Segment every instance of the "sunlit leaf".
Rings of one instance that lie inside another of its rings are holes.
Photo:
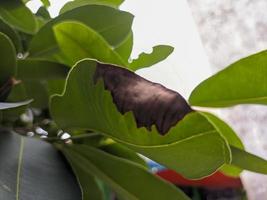
[[[224,107],[231,106],[239,104],[267,104],[267,81],[266,77],[267,71],[267,50],[262,52],[258,53],[242,59],[234,63],[225,69],[204,81],[199,85],[195,88],[190,97],[189,101],[192,105],[208,107]]]
[[[111,63],[124,66],[126,64],[104,39],[104,38],[92,29],[85,25],[80,23],[74,22],[64,22],[59,24],[54,27],[55,36],[58,44],[61,50],[67,58],[70,66],[74,65],[76,62],[85,58],[90,58],[98,60],[102,62]]]

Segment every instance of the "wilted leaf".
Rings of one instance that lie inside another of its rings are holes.
[[[151,66],[165,59],[173,52],[174,48],[170,46],[164,45],[160,45],[153,47],[153,52],[149,54],[145,53],[140,54],[138,58],[132,61],[129,66],[129,69],[135,71],[139,69]]]
[[[195,88],[190,97],[189,102],[193,105],[199,106],[214,107],[224,107],[231,106],[239,104],[249,104],[253,103],[260,104],[267,104],[267,81],[266,77],[267,71],[267,50],[262,52],[258,53],[242,59],[234,63],[225,69],[204,81],[199,85]]]
[[[176,92],[169,90],[162,86],[148,81],[128,70],[110,65],[97,64],[97,62],[88,60],[84,60],[75,66],[70,74],[68,79],[65,93],[62,97],[58,96],[53,97],[51,102],[50,111],[57,124],[64,129],[79,129],[95,131],[106,135],[136,151],[168,167],[173,169],[187,177],[194,178],[199,178],[211,174],[225,163],[230,163],[230,155],[229,148],[220,134],[207,120],[204,116],[192,111],[183,98]],[[96,84],[97,78],[104,79],[105,85],[110,92],[104,89],[103,81]]]
[[[25,6],[22,2],[21,0],[1,0],[0,3],[0,15],[3,20],[10,25],[14,27],[20,31],[30,34],[34,34],[37,30],[37,23],[34,16],[30,10],[30,9]]]
[[[75,200],[81,199],[81,193],[79,187],[75,178],[67,163],[57,150],[55,149],[49,144],[35,139],[22,137],[15,134],[0,132],[0,178],[0,197],[4,200],[13,200],[17,199],[24,200],[46,200],[50,199],[63,200]]]

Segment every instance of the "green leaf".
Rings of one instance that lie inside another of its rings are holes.
[[[8,81],[11,77],[15,75],[16,69],[16,51],[14,46],[12,43],[12,42],[5,34],[1,33],[0,34],[0,44],[1,48],[0,57],[1,62],[0,65],[0,87]]]
[[[142,68],[148,67],[157,63],[165,59],[173,52],[174,48],[170,46],[164,45],[160,45],[153,47],[153,52],[149,54],[145,53],[140,54],[139,57],[131,62],[129,68],[134,71],[135,71]]]
[[[255,172],[263,174],[267,174],[267,160],[264,159],[247,152],[241,149],[231,146],[232,158],[232,165],[236,166],[240,168]]]
[[[1,131],[0,134],[0,176],[1,178],[0,183],[1,187],[0,188],[1,199],[7,200],[24,199],[45,200],[49,199],[66,200],[81,199],[81,192],[73,174],[70,170],[68,165],[60,153],[49,144],[35,139],[22,137],[16,134],[13,134]]]
[[[173,185],[162,180],[148,172],[145,168],[123,159],[116,157],[94,148],[88,146],[82,145],[72,145],[72,146],[64,148],[62,150],[64,154],[71,163],[75,163],[86,172],[92,175],[96,175],[100,179],[104,181],[115,191],[122,197],[126,199],[133,200],[138,200],[136,199],[144,200],[151,199],[158,200],[169,199],[167,200],[176,199],[190,199]]]
[[[57,63],[49,61],[41,60],[29,59],[24,60],[19,60],[18,62],[17,79],[22,81],[23,86],[25,87],[28,98],[34,99],[31,105],[36,108],[40,108],[43,109],[48,107],[49,96],[59,91],[61,92],[63,88],[65,78],[66,78],[69,68],[64,65]]]
[[[226,139],[229,144],[240,149],[244,149],[244,146],[241,140],[240,139],[232,129],[230,126],[220,119],[214,115],[205,112],[201,112],[201,115],[205,116],[207,120],[211,123],[222,136]],[[238,177],[242,171],[242,169],[238,168],[235,166],[229,164],[225,164],[220,170],[225,174],[231,176]]]
[[[12,89],[6,100],[6,102],[13,103],[21,102],[25,102],[29,99],[31,99],[26,95],[26,91],[24,86],[23,83],[20,82],[19,84],[15,84],[12,88]],[[26,109],[28,108],[29,104],[26,104],[26,105],[18,107],[11,109],[7,109],[2,111],[2,121],[5,122],[9,123],[13,123],[18,120],[21,114],[25,113]]]
[[[45,7],[49,7],[50,5],[50,1],[48,0],[41,0],[41,1]]]
[[[15,108],[29,104],[32,100],[28,100],[28,101],[19,102],[15,103],[6,103],[0,102],[0,110],[11,109],[11,108]]]
[[[227,141],[230,145],[234,146],[241,149],[244,149],[244,146],[242,142],[231,127],[223,121],[214,115],[210,113],[204,112],[200,112],[201,115],[205,116],[205,117],[216,129]]]
[[[58,54],[59,49],[56,42],[53,31],[53,26],[61,22],[68,20],[74,20],[83,23],[88,26],[102,36],[111,46],[115,47],[125,40],[131,30],[131,28],[133,17],[130,13],[118,10],[110,7],[98,5],[87,5],[74,9],[63,14],[50,21],[40,29],[31,42],[29,51],[31,57],[42,57],[51,58],[55,59],[57,53]]]
[[[64,22],[59,24],[54,27],[55,36],[58,44],[60,46],[61,50],[70,62],[71,66],[75,64],[76,62],[85,58],[91,58],[96,59],[102,62],[115,64],[124,66],[126,65],[117,53],[113,51],[109,44],[104,40],[105,39],[92,29],[85,25],[77,22]]]
[[[135,152],[128,148],[118,143],[113,143],[115,142],[108,144],[101,146],[100,145],[100,149],[108,153],[128,160],[141,165],[147,168],[148,167],[145,161],[138,155]]]
[[[42,60],[26,59],[24,60],[18,60],[17,73],[17,74],[16,78],[22,80],[33,80],[37,81],[46,80],[65,79],[69,70],[69,68],[64,65],[57,63],[49,61]]]
[[[44,109],[48,107],[49,97],[48,91],[46,85],[47,84],[43,81],[23,81],[23,84],[26,90],[27,96],[32,99],[34,100],[31,104],[32,107],[37,108]]]
[[[118,46],[114,49],[120,56],[125,62],[128,62],[129,59],[132,51],[133,45],[133,32],[131,31],[127,37],[126,39],[125,37],[125,41],[124,41]]]
[[[34,16],[30,10],[30,9],[25,6],[20,0],[3,0],[5,1],[0,1],[0,16],[5,22],[14,27],[18,30],[29,34],[34,34],[37,30],[37,23]]]
[[[94,76],[97,63],[95,61],[85,60],[76,65],[70,72],[64,94],[61,96],[54,96],[51,101],[50,110],[52,117],[61,128],[67,130],[89,130],[101,133],[154,160],[168,167],[173,169],[189,178],[198,178],[209,175],[215,171],[225,163],[230,163],[230,154],[228,145],[225,140],[205,117],[195,111],[188,114],[180,121],[176,124],[163,136],[158,132],[154,124],[149,131],[146,127],[138,128],[132,112],[121,114],[114,103],[110,92],[106,91],[102,81],[95,85]],[[125,77],[137,76],[126,69],[120,68],[124,70]],[[124,86],[128,85],[127,78],[125,78]],[[171,101],[172,106],[177,102]],[[130,97],[130,93],[123,96]],[[136,79],[140,80],[141,76]],[[131,91],[130,87],[127,91]],[[129,73],[133,75],[126,75]],[[118,81],[120,79],[113,79]]]
[[[19,35],[18,34],[13,28],[2,20],[0,18],[0,32],[1,32],[8,36],[12,41],[15,47],[16,47],[17,53],[22,51],[22,46]]]
[[[61,14],[62,14],[68,11],[76,8],[79,7],[87,5],[102,5],[109,6],[117,8],[122,4],[124,0],[77,0],[75,1],[68,2],[61,8],[60,13]]]
[[[43,6],[41,6],[36,13],[36,16],[38,16],[47,21],[48,20],[52,19],[51,18],[49,11]]]
[[[85,170],[81,165],[83,163],[79,163],[69,157],[67,153],[65,153],[65,155],[68,159],[68,161],[72,168],[74,172],[79,183],[80,187],[82,191],[82,199],[87,200],[87,199],[90,200],[90,199],[95,200],[105,200],[104,195],[95,177],[95,174],[88,173],[88,169]]]
[[[267,71],[267,51],[263,51],[261,52],[242,59],[230,65],[230,66],[211,77],[204,81],[194,89],[190,97],[189,102],[193,105],[197,106],[212,107],[222,107],[233,106],[239,104],[267,104],[267,81],[266,77]]]

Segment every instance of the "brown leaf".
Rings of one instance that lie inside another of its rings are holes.
[[[98,64],[94,78],[95,82],[101,77],[104,81],[105,88],[110,91],[118,110],[123,114],[129,111],[133,112],[138,127],[146,127],[150,130],[152,125],[155,124],[158,130],[162,134],[167,133],[169,129],[180,121],[184,116],[193,111],[182,96],[176,92],[166,88],[160,84],[151,82],[128,70],[127,69],[107,64]]]

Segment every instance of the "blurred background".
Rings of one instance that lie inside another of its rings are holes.
[[[135,15],[133,28],[135,37],[134,41],[133,58],[143,51],[150,52],[152,46],[159,44],[167,44],[172,45],[175,49],[174,53],[166,60],[150,68],[138,71],[138,73],[150,80],[161,83],[167,87],[177,91],[187,98],[193,88],[201,81],[239,59],[267,48],[267,0],[261,0],[254,1],[248,0],[226,0],[222,1],[206,0],[167,0],[163,1],[147,0],[126,0],[120,9],[129,11]],[[245,105],[226,109],[212,110],[229,123],[241,137],[248,151],[255,153],[267,159],[267,131],[265,127],[267,123],[267,108],[263,106],[249,106]],[[257,174],[249,172],[242,173],[242,180],[248,194],[249,199],[254,200],[259,200],[267,198],[267,176]],[[51,6],[49,10],[52,16],[56,16],[60,8],[68,1],[64,0],[51,0]],[[35,12],[41,5],[41,2],[37,0],[28,2],[28,6]]]

